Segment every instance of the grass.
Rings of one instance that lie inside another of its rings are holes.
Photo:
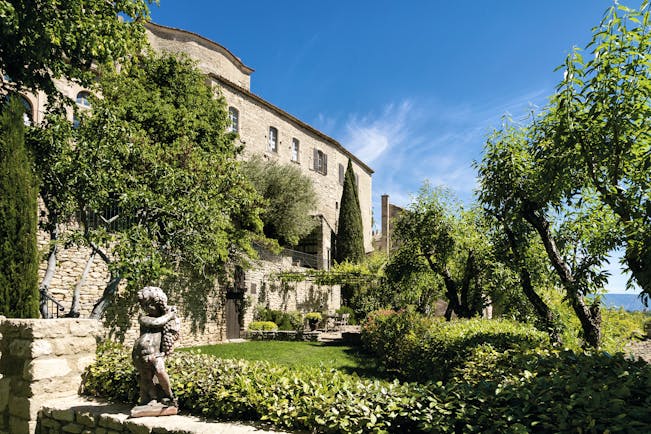
[[[197,351],[225,359],[240,359],[254,361],[262,360],[286,366],[310,366],[321,367],[325,369],[335,369],[350,373],[356,373],[361,376],[376,378],[384,376],[378,370],[373,360],[360,352],[358,348],[344,345],[336,345],[319,342],[262,341],[249,341],[240,343],[228,343],[179,349],[179,351]]]

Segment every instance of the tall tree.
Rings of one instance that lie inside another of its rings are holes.
[[[78,129],[63,129],[63,121],[52,121],[51,125],[62,125],[57,131],[71,134],[66,143],[74,143],[74,147],[58,155],[70,157],[72,161],[59,166],[71,187],[57,191],[81,217],[79,230],[65,234],[68,241],[89,246],[96,255],[107,263],[111,275],[101,299],[95,304],[91,317],[100,317],[115,296],[119,283],[126,279],[127,295],[142,285],[159,282],[167,276],[176,274],[213,279],[226,263],[243,255],[253,255],[250,235],[262,229],[259,213],[260,198],[247,180],[237,159],[242,147],[235,145],[234,135],[227,132],[228,117],[223,99],[217,98],[205,82],[204,76],[189,59],[148,54],[123,67],[119,74],[109,69],[102,71],[100,85],[101,98],[92,98],[93,111],[82,117]],[[52,139],[51,127],[36,139]]]
[[[126,0],[116,1],[94,0],[36,0],[32,1],[18,0],[0,0],[0,70],[9,76],[9,82],[2,79],[0,88],[15,87],[31,90],[41,90],[52,96],[60,96],[53,80],[63,78],[86,85],[91,84],[95,77],[91,70],[91,65],[121,60],[130,54],[139,52],[145,40],[142,22],[149,17],[148,5],[151,0]],[[128,18],[123,20],[120,16]]]
[[[341,263],[347,261],[354,263],[359,263],[365,256],[363,229],[360,205],[353,167],[350,158],[345,172],[343,189],[340,204],[338,223],[338,230],[336,240],[336,251],[335,258],[337,262]]]
[[[535,120],[527,129],[507,123],[489,138],[479,170],[481,187],[480,200],[485,209],[502,220],[502,227],[512,246],[512,255],[521,256],[528,238],[522,224],[536,232],[547,254],[549,262],[565,292],[567,299],[581,323],[585,341],[589,346],[599,347],[601,316],[598,302],[588,303],[584,296],[602,289],[608,275],[603,269],[608,253],[614,246],[617,239],[615,232],[617,226],[610,212],[592,199],[590,189],[576,190],[573,184],[580,173],[563,167],[564,155],[550,151],[552,147],[545,135],[546,128],[544,116],[542,121]],[[521,258],[515,264],[521,275],[523,289],[543,320],[549,315],[536,293],[531,291],[525,262]]]
[[[1,107],[0,120],[0,315],[21,318],[32,318],[38,316],[39,295],[38,290],[38,270],[39,256],[37,246],[37,189],[30,157],[25,147],[23,118],[24,108],[17,98],[10,98],[9,104],[5,104]]]
[[[315,189],[311,179],[304,175],[295,165],[279,164],[274,161],[265,161],[257,155],[243,163],[243,170],[251,181],[259,194],[268,201],[261,215],[264,225],[264,232],[267,237],[277,240],[284,245],[294,246],[303,238],[310,234],[316,223],[312,215],[317,202]]]
[[[586,48],[590,51],[590,58],[584,58],[578,49],[566,59],[564,77],[547,113],[547,126],[545,133],[548,139],[549,153],[553,152],[560,157],[564,170],[581,174],[574,179],[573,189],[594,189],[597,193],[597,198],[611,209],[619,222],[625,252],[624,264],[647,296],[651,296],[651,174],[651,49],[651,28],[649,3],[645,0],[637,11],[617,4],[610,8],[599,25],[593,29],[593,38]]]
[[[453,313],[460,317],[469,318],[480,314],[487,300],[485,284],[490,262],[490,246],[478,225],[476,212],[462,210],[450,197],[445,190],[432,188],[425,183],[415,199],[397,219],[394,232],[399,248],[391,257],[386,268],[387,281],[398,291],[412,295],[412,299],[417,300],[416,309],[423,313],[428,314],[433,302],[442,292],[448,300],[448,307],[444,315],[449,321]]]

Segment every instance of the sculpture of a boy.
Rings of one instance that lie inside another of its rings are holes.
[[[131,410],[131,417],[168,415],[178,413],[177,402],[172,392],[169,378],[164,365],[164,358],[173,351],[173,345],[179,337],[180,324],[175,307],[167,305],[167,297],[161,288],[149,286],[138,292],[140,306],[144,312],[139,318],[140,330],[140,335],[134,343],[132,354],[132,360],[139,374],[140,405]]]

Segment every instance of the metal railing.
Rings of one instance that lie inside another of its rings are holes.
[[[64,316],[65,307],[57,300],[46,290],[41,290],[40,307],[41,316],[45,319],[59,318]]]

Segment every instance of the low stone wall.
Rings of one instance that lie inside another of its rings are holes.
[[[126,404],[113,404],[98,400],[90,400],[78,397],[71,397],[46,403],[38,415],[38,422],[35,429],[35,434],[57,434],[72,433],[95,434],[203,434],[282,434],[278,431],[270,431],[260,426],[237,423],[227,423],[203,420],[197,417],[187,416],[146,417],[132,419],[128,416],[130,409]]]
[[[79,319],[38,320],[30,319],[5,319],[0,321],[0,354],[0,433],[29,434],[34,432],[37,414],[44,402],[57,397],[76,395],[81,383],[81,375],[88,365],[94,362],[97,342],[105,331],[100,322],[93,320]]]

